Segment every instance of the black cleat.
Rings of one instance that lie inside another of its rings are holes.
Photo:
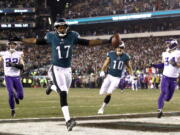
[[[67,123],[66,121],[67,130],[70,131],[72,131],[73,127],[75,127],[77,123],[74,119],[70,119]]]
[[[158,111],[157,118],[162,118],[160,117],[164,116],[162,111],[160,111],[159,113]]]
[[[19,100],[16,95],[14,91],[13,93],[15,102],[17,103],[15,104],[19,104],[20,103]]]
[[[15,96],[14,97],[16,104],[19,104],[20,103],[18,98]]]
[[[15,110],[11,110],[11,116],[12,118],[16,116]]]
[[[46,95],[49,95],[52,91],[51,87],[52,85],[53,84],[49,84],[46,89]]]

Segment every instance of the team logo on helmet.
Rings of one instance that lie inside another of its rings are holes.
[[[125,44],[124,41],[120,41],[119,45],[116,47],[119,48],[124,49],[125,48]]]
[[[59,18],[59,20],[58,18],[56,22],[55,20],[54,27],[54,28],[57,33],[60,37],[62,37],[66,36],[69,28],[69,26],[66,21],[65,19],[61,18]],[[60,30],[57,28],[61,26],[63,26],[65,27],[61,30]]]

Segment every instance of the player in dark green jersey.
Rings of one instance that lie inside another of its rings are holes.
[[[110,101],[112,92],[117,88],[121,78],[124,76],[125,68],[126,67],[129,74],[132,75],[132,68],[130,62],[130,58],[128,54],[124,52],[125,45],[123,41],[122,41],[120,45],[116,48],[115,47],[115,51],[112,51],[107,54],[107,57],[104,63],[100,73],[100,76],[103,77],[105,76],[105,69],[106,71],[108,67],[108,73],[105,79],[104,80],[100,90],[100,95],[101,95],[105,94],[106,96],[103,103],[101,107],[98,111],[98,114],[103,114],[105,108]]]
[[[71,72],[71,65],[72,51],[74,46],[78,44],[80,45],[84,45],[90,47],[92,47],[98,45],[102,45],[106,44],[111,43],[110,39],[106,40],[108,39],[100,40],[102,39],[88,40],[80,38],[78,33],[73,31],[70,31],[65,19],[58,19],[54,24],[55,31],[52,32],[48,32],[45,37],[45,39],[29,38],[22,39],[22,41],[28,43],[43,44],[47,44],[51,45],[51,49],[52,53],[51,52],[52,60],[52,66],[49,73],[52,83],[50,84],[55,84],[49,86],[46,92],[48,95],[53,90],[51,89],[56,89],[59,94],[61,107],[66,123],[68,131],[71,131],[72,129],[76,124],[74,120],[70,118],[67,100],[67,94],[71,84],[72,79]]]

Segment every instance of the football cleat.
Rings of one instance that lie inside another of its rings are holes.
[[[12,118],[16,116],[15,110],[11,110],[11,116]]]
[[[53,84],[54,83],[50,82],[47,87],[46,90],[46,94],[49,95],[52,91],[51,87]]]
[[[19,100],[16,95],[15,92],[13,92],[14,98],[16,104],[19,104]]]
[[[157,115],[157,118],[161,118],[163,116],[163,112],[161,111],[159,111]]]
[[[73,127],[75,127],[77,123],[74,119],[70,119],[67,123],[66,121],[67,130],[70,131],[72,131]]]
[[[52,91],[51,86],[48,86],[46,89],[46,94],[49,95]]]
[[[104,112],[105,111],[101,108],[99,109],[97,114],[102,115]]]
[[[20,103],[18,98],[15,96],[14,97],[16,104],[19,104]]]

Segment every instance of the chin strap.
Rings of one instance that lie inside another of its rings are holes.
[[[63,34],[59,32],[56,33],[61,37],[65,37],[67,34],[68,33]]]

